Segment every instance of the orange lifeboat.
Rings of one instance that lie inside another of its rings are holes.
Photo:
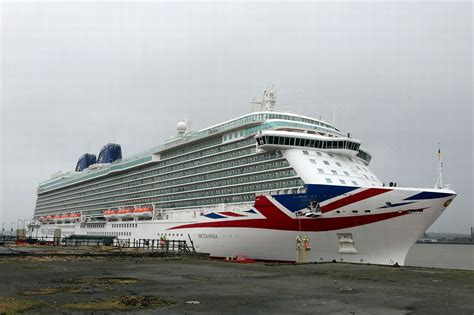
[[[120,209],[119,211],[118,209],[117,216],[120,217],[128,217],[131,211],[132,210],[126,209]]]
[[[142,207],[144,208],[138,208],[134,210],[134,216],[139,217],[152,217],[153,213],[153,211],[152,209],[147,207]]]
[[[112,219],[117,218],[117,215],[119,210],[115,210],[109,209],[110,210],[105,210],[103,213],[105,218],[108,219]]]
[[[71,222],[71,213],[64,213],[62,217],[65,222]]]
[[[75,222],[78,222],[80,220],[81,214],[79,213],[75,213],[71,214],[72,217]]]

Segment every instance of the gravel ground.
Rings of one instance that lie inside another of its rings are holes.
[[[474,314],[474,271],[469,271],[405,267],[393,267],[334,263],[298,265],[255,264],[241,264],[185,258],[79,258],[1,257],[0,262],[0,312],[15,313],[21,311],[28,313],[71,314],[107,314],[125,312],[140,314],[185,314],[199,313],[225,314],[290,314],[325,314],[329,313],[342,314]],[[25,308],[15,308],[17,304]]]

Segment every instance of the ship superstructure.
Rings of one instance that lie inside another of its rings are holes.
[[[45,235],[59,229],[63,235],[76,234],[116,236],[120,238],[152,238],[193,239],[199,249],[220,257],[243,254],[259,259],[295,261],[295,239],[303,237],[320,245],[305,257],[310,260],[339,260],[356,262],[395,263],[403,264],[406,253],[419,236],[429,227],[454,197],[455,193],[446,189],[425,190],[397,187],[386,187],[369,168],[371,155],[361,147],[361,141],[352,138],[326,122],[305,116],[275,111],[275,96],[273,90],[266,89],[260,100],[252,102],[260,106],[260,110],[196,132],[191,132],[189,120],[177,124],[178,134],[163,144],[135,156],[122,159],[120,147],[114,143],[103,147],[97,160],[89,154],[81,157],[75,172],[59,173],[39,186],[35,213],[36,225],[32,225],[29,233]]]

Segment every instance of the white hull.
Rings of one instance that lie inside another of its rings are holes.
[[[373,196],[338,207],[338,211],[328,211],[319,217],[309,218],[298,216],[286,208],[271,196],[259,196],[251,212],[236,212],[238,216],[227,216],[218,219],[202,216],[195,219],[174,221],[166,220],[131,221],[96,223],[47,224],[29,231],[32,237],[52,236],[55,229],[60,229],[63,236],[72,234],[85,235],[113,235],[121,239],[158,239],[163,236],[170,240],[179,240],[192,241],[197,251],[207,253],[215,257],[225,257],[242,255],[261,260],[322,262],[334,260],[353,263],[396,264],[403,265],[408,251],[416,241],[440,215],[454,197],[454,192],[446,190],[424,191],[398,188],[386,189],[386,193]],[[344,194],[321,203],[323,209],[351,197],[351,194]],[[296,237],[308,238],[311,250],[297,249]],[[429,199],[406,198],[422,193],[431,194]],[[354,195],[366,193],[367,189],[359,188]],[[352,209],[366,209],[361,213],[354,214]],[[390,200],[390,207],[380,207]],[[351,226],[341,228],[340,223]],[[412,200],[403,204],[402,200]]]

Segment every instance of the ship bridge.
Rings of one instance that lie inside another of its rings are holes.
[[[347,137],[319,132],[313,130],[293,129],[287,128],[263,130],[256,134],[255,139],[258,152],[267,152],[280,151],[301,178],[305,184],[333,184],[353,186],[382,186],[381,182],[368,168],[371,158],[370,154],[360,149],[361,141]]]
[[[284,131],[276,130],[264,130],[256,135],[257,146],[264,151],[280,149],[287,149],[290,147],[314,148],[324,152],[329,152],[337,154],[342,154],[359,158],[363,161],[365,165],[369,165],[371,159],[371,155],[365,151],[360,149],[361,141],[346,137],[336,137],[306,130],[303,132],[299,130],[288,130]]]

